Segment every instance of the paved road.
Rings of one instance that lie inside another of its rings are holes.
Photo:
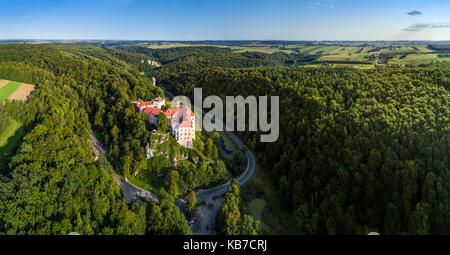
[[[128,204],[129,203],[135,201],[139,201],[139,197],[145,199],[149,201],[159,201],[159,197],[156,195],[143,189],[142,189],[122,178],[114,172],[114,177],[116,181],[121,189],[124,196]],[[103,155],[106,159],[106,150],[100,141],[99,141],[91,130],[91,135],[92,145],[94,153],[97,156]]]
[[[217,196],[224,194],[227,190],[230,185],[231,185],[231,181],[225,184],[218,186],[205,190],[196,191],[197,199],[205,201]],[[253,155],[250,150],[246,150],[245,153],[248,160],[247,168],[242,175],[236,178],[240,185],[242,185],[247,182],[254,173],[255,165],[255,160]],[[225,131],[233,140],[236,144],[239,149],[243,149],[245,147],[242,141],[231,131]],[[222,126],[224,130],[228,130],[225,123],[219,120],[215,120],[216,124]],[[195,111],[202,111],[206,115],[208,114],[202,109],[198,109],[194,106]]]
[[[199,201],[204,201],[206,205],[197,209],[196,215],[197,221],[193,230],[194,234],[215,234],[215,232],[210,229],[209,230],[203,229],[207,226],[210,227],[215,224],[215,218],[219,209],[221,202],[220,198],[214,200],[213,198],[220,196],[226,192],[232,181],[227,182],[227,183],[211,188],[204,190],[200,190],[196,192],[198,202]],[[120,187],[127,202],[138,201],[140,197],[150,201],[159,201],[159,197],[152,193],[136,186],[114,173],[114,178]],[[254,173],[255,165],[255,160],[253,154],[248,150],[245,152],[248,162],[245,172],[236,179],[242,185],[247,182]],[[93,143],[97,150],[105,156],[105,149],[92,132],[91,135]],[[239,149],[241,149],[245,147],[241,140],[231,131],[225,131],[233,140]],[[186,211],[185,205],[187,200],[187,196],[185,199],[176,200],[175,203],[184,214]],[[226,125],[218,120],[216,120],[216,125],[221,125],[226,130]],[[194,105],[194,111],[200,111],[207,115],[202,109],[197,109]],[[173,97],[171,93],[167,91],[163,88],[163,89],[169,97]]]
[[[139,201],[141,197],[143,199],[144,199],[148,201],[159,201],[159,197],[156,195],[143,189],[142,189],[122,178],[115,173],[114,172],[114,176],[116,181],[120,187],[125,198],[128,204],[129,203],[135,201]]]
[[[231,181],[230,181],[225,184],[218,186],[205,190],[200,190],[196,192],[197,198],[197,200],[202,201],[207,201],[215,197],[219,196],[227,192],[229,186],[231,185]],[[248,181],[252,175],[254,171],[255,165],[255,161],[253,156],[251,152],[247,151],[246,150],[246,154],[248,161],[247,167],[244,173],[240,176],[237,179],[237,180],[241,186],[242,185]]]
[[[231,184],[231,180],[225,184],[221,185],[205,190],[200,190],[196,192],[197,200],[206,202],[210,200],[215,197],[219,196],[225,193]],[[247,182],[254,173],[255,165],[255,159],[252,153],[247,149],[245,153],[248,160],[247,168],[243,174],[237,178],[237,180],[241,186],[242,185]],[[233,140],[236,144],[239,149],[241,149],[245,147],[242,141],[231,131],[225,131]],[[226,124],[219,120],[215,120],[217,126],[222,126],[223,130],[228,130]],[[208,115],[204,110],[197,107],[194,104],[192,107],[195,112],[202,112],[205,116]],[[169,92],[162,87],[161,87],[169,98],[173,98],[173,94]],[[188,196],[184,200],[180,200],[177,205],[183,210],[180,206],[183,202],[187,200]]]
[[[211,229],[211,226],[216,225],[216,216],[222,204],[221,195],[227,192],[228,188],[231,184],[231,180],[225,184],[204,190],[200,190],[196,192],[197,200],[205,202],[205,205],[198,207],[195,215],[196,221],[192,230],[194,235],[213,235],[217,233]],[[254,173],[255,165],[255,160],[253,154],[248,150],[245,151],[247,159],[247,167],[243,174],[236,178],[240,185],[242,185],[247,182]],[[224,131],[231,137],[239,149],[246,148],[245,147],[241,140],[231,131]],[[225,130],[227,130],[226,125],[220,120],[215,119],[216,125],[221,126]],[[202,109],[198,109],[194,106],[194,111],[198,112],[202,111],[204,115],[208,115]]]

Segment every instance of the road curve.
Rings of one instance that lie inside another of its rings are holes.
[[[224,184],[204,190],[200,190],[196,192],[197,200],[202,201],[208,201],[208,200],[223,194],[227,192],[228,188],[231,184],[231,180]],[[255,167],[255,158],[250,150],[246,149],[245,154],[247,158],[247,163],[248,161],[247,167],[243,174],[236,178],[240,185],[242,185],[248,181],[254,173]],[[216,125],[223,128],[224,132],[226,132],[232,139],[235,143],[239,149],[245,149],[245,146],[241,140],[231,131],[226,131],[230,129],[228,129],[225,123],[220,120],[216,119],[215,120]],[[202,112],[205,116],[208,115],[212,118],[213,116],[207,113],[202,109],[198,108],[195,104],[191,107],[194,109],[194,112]],[[174,97],[171,93],[162,88],[170,97]],[[188,197],[186,197],[182,200],[179,201],[182,202],[186,201]],[[184,209],[179,206],[182,210]]]
[[[223,194],[227,192],[228,188],[231,184],[231,181],[230,181],[226,183],[215,187],[204,190],[200,190],[196,192],[197,199],[202,201],[206,201],[213,198]],[[247,158],[247,167],[244,173],[237,178],[236,178],[240,185],[244,184],[250,179],[254,172],[255,166],[255,160],[253,155],[248,149],[245,153]]]
[[[148,201],[159,201],[159,197],[157,195],[143,189],[129,182],[121,177],[114,171],[114,178],[117,183],[121,189],[124,196],[128,204],[134,201],[139,201],[139,197],[147,200]],[[90,135],[92,143],[92,149],[94,153],[97,157],[101,155],[106,158],[106,150],[100,141],[96,137],[92,129]]]
[[[115,178],[117,182],[121,188],[127,201],[132,201],[139,197],[145,198],[150,201],[159,201],[159,197],[151,192],[144,190],[132,184],[126,180],[115,174]],[[204,190],[200,190],[196,192],[197,200],[202,201],[207,201],[213,198],[221,195],[227,192],[228,187],[231,185],[231,180],[224,184]],[[247,167],[243,174],[236,178],[240,185],[244,184],[250,179],[254,172],[255,168],[255,159],[253,155],[250,150],[246,150],[245,154],[247,158]],[[229,135],[236,144],[239,149],[245,148],[245,146],[241,140],[231,131],[224,131]],[[179,207],[181,211],[185,212],[184,204],[186,203],[188,196],[183,199],[175,200],[175,204]],[[216,123],[224,128],[224,130],[227,130],[226,125],[219,120],[216,120]],[[194,111],[202,111],[204,115],[208,114],[202,109],[198,109],[194,105]],[[171,93],[162,88],[169,97],[174,97]],[[94,135],[93,139],[97,140]],[[102,144],[100,143],[97,141],[98,144]]]
[[[128,204],[129,203],[135,201],[139,201],[139,198],[142,198],[148,201],[159,201],[159,197],[158,196],[135,185],[122,178],[119,176],[114,172],[114,177],[116,181],[121,189],[124,196]]]

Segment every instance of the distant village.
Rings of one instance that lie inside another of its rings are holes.
[[[147,114],[149,119],[149,123],[156,126],[157,124],[160,113],[164,113],[166,117],[167,121],[168,127],[172,136],[174,136],[178,143],[184,147],[192,149],[193,145],[193,141],[195,138],[195,115],[189,107],[183,107],[169,108],[164,111],[162,110],[165,105],[165,99],[158,97],[150,101],[145,101],[140,100],[134,103],[135,108],[136,112],[143,114]]]

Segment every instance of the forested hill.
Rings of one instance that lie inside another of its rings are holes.
[[[415,68],[359,70],[347,68],[247,68],[239,69],[215,67],[209,68],[192,68],[190,72],[174,74],[167,80],[163,69],[160,82],[180,94],[191,95],[194,87],[203,87],[203,96],[212,95],[271,95],[280,97],[280,139],[275,143],[259,143],[259,133],[239,133],[267,168],[279,193],[279,197],[285,210],[289,211],[296,223],[297,233],[312,234],[365,234],[371,231],[376,231],[386,234],[450,234],[450,68]]]
[[[160,49],[155,49],[139,46],[119,46],[118,49],[124,50],[135,53],[144,55],[156,59],[163,64],[162,68],[158,69],[157,74],[158,80],[163,80],[166,87],[173,87],[177,86],[176,77],[181,75],[200,70],[200,69],[215,66],[225,68],[238,68],[259,67],[264,66],[275,67],[296,65],[300,65],[304,63],[310,63],[317,59],[318,56],[304,55],[300,53],[292,54],[288,54],[280,52],[270,54],[258,52],[254,52],[236,53],[227,48],[223,48],[207,46],[183,47]]]
[[[283,209],[288,212],[295,223],[296,232],[304,234],[365,234],[371,230],[387,234],[449,234],[450,226],[450,68],[380,68],[370,69],[285,67],[307,60],[301,55],[289,54],[233,53],[226,49],[207,47],[192,47],[156,50],[133,46],[103,47],[92,45],[48,45],[2,44],[0,48],[0,79],[36,84],[37,90],[26,103],[17,102],[0,105],[0,127],[4,128],[14,120],[23,124],[23,131],[14,150],[0,160],[0,234],[66,234],[73,231],[83,234],[191,234],[186,221],[170,197],[163,190],[161,203],[127,205],[113,179],[113,170],[124,176],[130,175],[129,168],[138,171],[147,167],[144,148],[150,142],[151,136],[145,116],[136,114],[130,102],[139,98],[147,99],[163,95],[163,91],[155,86],[142,74],[155,69],[145,63],[145,59],[164,64],[155,73],[159,83],[178,94],[191,95],[194,87],[203,87],[203,95],[269,95],[280,96],[280,139],[274,143],[259,143],[260,133],[244,133],[239,134],[256,155],[273,182]],[[107,158],[94,161],[89,136],[92,129],[107,148]]]
[[[21,137],[12,155],[2,159],[0,167],[0,234],[67,234],[74,231],[83,234],[191,234],[186,221],[170,197],[163,194],[160,203],[127,205],[113,178],[113,169],[117,169],[119,174],[128,174],[122,172],[124,160],[135,169],[139,169],[145,159],[144,148],[150,138],[145,117],[135,113],[131,101],[140,98],[151,98],[162,94],[161,90],[153,86],[149,80],[140,75],[136,61],[143,56],[90,46],[3,44],[0,48],[0,78],[36,84],[37,89],[26,104],[17,102],[0,105],[0,122],[15,119],[24,124],[25,136]],[[101,137],[107,148],[109,165],[103,157],[95,162],[90,145],[91,128]]]
[[[229,49],[214,47],[203,46],[170,48],[164,49],[154,49],[138,46],[122,46],[117,48],[120,49],[135,53],[139,53],[156,59],[164,64],[168,64],[177,60],[181,60],[187,58],[200,64],[204,67],[211,65],[219,65],[223,67],[248,67],[262,65],[275,66],[284,65],[286,61],[293,57],[283,53],[269,54],[255,52],[239,53],[234,53]]]

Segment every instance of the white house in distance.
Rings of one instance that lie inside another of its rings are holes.
[[[156,125],[158,120],[159,114],[163,112],[166,116],[169,129],[171,133],[175,138],[179,144],[183,146],[191,149],[193,145],[192,140],[195,139],[195,115],[189,107],[177,108],[170,108],[165,111],[162,110],[162,108],[165,104],[165,99],[159,97],[150,101],[144,102],[141,100],[137,102],[134,102],[136,112],[148,114],[150,124]]]

